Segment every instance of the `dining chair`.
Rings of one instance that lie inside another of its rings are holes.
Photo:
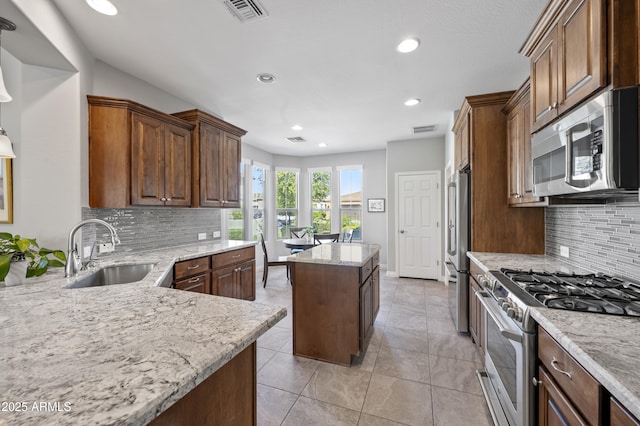
[[[306,234],[306,228],[304,227],[291,227],[293,228],[289,228],[291,238],[303,238]]]
[[[287,278],[289,281],[289,264],[287,260],[287,256],[280,256],[275,260],[270,260],[268,255],[266,245],[263,234],[260,233],[261,244],[264,256],[264,268],[262,282],[263,280],[263,288],[266,288],[266,286],[268,275],[268,271],[269,267],[274,266],[286,266],[287,270]]]
[[[338,242],[340,237],[340,233],[334,233],[332,234],[314,234],[314,239],[316,244],[322,244],[334,242]]]
[[[345,228],[342,235],[342,240],[343,244],[345,242],[351,243],[353,238],[354,230],[354,228]]]

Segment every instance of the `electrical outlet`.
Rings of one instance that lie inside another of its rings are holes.
[[[214,231],[213,234],[213,238],[219,238],[221,236],[221,232],[219,231]]]
[[[569,258],[569,248],[561,245],[560,248],[560,256],[564,257]]]
[[[198,233],[198,240],[206,240],[206,233]]]
[[[115,249],[114,245],[110,242],[106,242],[104,243],[100,243],[98,246],[99,252],[100,254],[113,252]]]

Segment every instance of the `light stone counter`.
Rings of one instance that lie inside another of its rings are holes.
[[[542,307],[532,308],[532,317],[568,352],[619,401],[636,417],[640,419],[640,318],[581,312],[574,312]],[[595,272],[574,267],[559,259],[542,255],[525,255],[470,252],[467,256],[480,265],[486,272],[504,267],[583,273]]]
[[[106,257],[100,264],[155,262],[156,266],[146,279],[135,283],[90,288],[66,289],[71,280],[64,278],[60,267],[21,286],[0,288],[0,425],[79,425],[146,424],[225,364],[286,315],[286,309],[251,302],[157,287],[172,270],[173,262],[250,246],[256,242],[230,242],[220,242]]]
[[[288,260],[292,262],[326,264],[361,267],[379,251],[380,246],[376,244],[342,243],[328,243],[318,245],[312,248],[288,257]]]

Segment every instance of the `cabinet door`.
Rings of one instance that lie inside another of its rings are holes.
[[[541,366],[538,371],[539,378],[538,383],[538,424],[542,426],[553,425],[589,425],[580,415],[571,402],[561,390],[557,386],[553,380]]]
[[[521,111],[522,121],[522,129],[520,143],[519,155],[520,161],[520,172],[519,176],[520,186],[520,191],[524,202],[539,202],[542,198],[534,196],[533,189],[533,171],[532,164],[531,141],[531,105],[530,98],[528,95],[523,102]]]
[[[372,281],[370,276],[360,288],[360,333],[361,347],[364,347],[364,342],[372,331],[373,319],[373,305],[372,286],[371,288]]]
[[[165,141],[164,148],[164,162],[165,166],[164,170],[165,176],[164,180],[165,184],[164,195],[166,205],[175,206],[191,206],[191,200],[191,134],[189,130],[175,126],[166,124],[164,132]]]
[[[520,155],[521,152],[522,126],[523,117],[522,110],[519,105],[512,111],[507,118],[507,143],[508,165],[508,200],[509,204],[517,204],[520,200],[520,177],[522,161]]]
[[[375,320],[379,311],[380,303],[380,280],[379,276],[380,274],[378,265],[376,266],[372,274],[372,299],[373,309],[372,307],[373,315],[372,322],[375,322]]]
[[[200,206],[205,207],[221,207],[223,198],[222,188],[223,183],[219,166],[220,162],[223,132],[219,129],[205,123],[201,123],[199,136],[200,140]]]
[[[236,272],[237,285],[236,289],[237,291],[236,298],[247,300],[255,300],[255,260],[238,265]]]
[[[241,143],[240,138],[234,136],[224,132],[221,153],[221,163],[220,168],[222,172],[222,179],[223,185],[222,189],[223,195],[223,207],[230,207],[235,208],[240,206],[240,183],[241,175],[240,171],[241,151]]]
[[[211,287],[210,274],[203,274],[184,280],[176,281],[174,285],[176,289],[207,294],[211,294]]]
[[[540,128],[552,120],[557,116],[557,58],[558,54],[557,49],[557,27],[554,27],[533,52],[531,56],[531,116],[532,128],[534,131]]]
[[[164,145],[163,124],[160,120],[132,112],[132,136],[131,193],[131,205],[163,205],[165,176],[164,169]]]
[[[234,266],[221,268],[212,272],[212,293],[219,296],[235,298],[236,296],[236,267]]]
[[[639,426],[640,422],[632,415],[615,399],[612,396],[610,399],[610,425],[617,426]]]
[[[559,59],[558,70],[558,113],[560,114],[580,102],[596,90],[606,85],[607,77],[607,51],[605,25],[605,0],[574,0],[569,5],[560,20],[558,27],[558,55]]]

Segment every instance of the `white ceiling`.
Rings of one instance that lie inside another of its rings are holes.
[[[96,58],[165,90],[248,131],[243,141],[272,153],[300,156],[377,149],[383,149],[388,141],[421,137],[411,133],[411,127],[436,124],[436,131],[427,135],[442,135],[447,131],[451,111],[458,109],[464,96],[518,88],[528,74],[528,60],[517,53],[547,1],[541,0],[260,0],[270,16],[258,21],[241,23],[227,11],[221,0],[112,0],[120,12],[113,18],[95,13],[83,0],[52,0]],[[405,36],[419,37],[422,45],[414,53],[400,54],[394,48]],[[264,72],[274,74],[278,80],[271,84],[258,83],[256,75]],[[406,107],[402,103],[411,96],[423,99],[417,107]],[[289,136],[303,136],[308,142],[295,144],[285,141]],[[297,132],[290,128],[296,123],[305,127]],[[318,148],[320,141],[327,144],[327,148]]]

